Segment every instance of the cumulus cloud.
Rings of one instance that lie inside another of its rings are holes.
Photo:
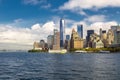
[[[69,0],[69,1],[65,3],[61,6],[58,8],[61,10],[69,10],[81,13],[81,11],[89,9],[91,10],[92,9],[99,9],[109,7],[120,7],[120,0],[91,0],[93,1],[89,0]],[[82,14],[85,13],[84,11]]]
[[[87,34],[87,30],[94,30],[95,32],[95,33],[99,34],[100,27],[101,28],[104,30],[108,31],[108,29],[111,29],[111,26],[116,26],[118,23],[116,21],[104,22],[95,22],[89,25],[85,22],[83,21],[79,22],[77,22],[72,25],[71,29],[74,28],[77,32],[77,26],[78,24],[82,24],[83,26],[83,35],[85,40]]]
[[[88,27],[88,30],[92,29],[95,30],[96,33],[99,34],[99,29],[102,28],[104,30],[108,31],[108,29],[111,29],[111,26],[116,26],[118,23],[115,21],[111,21],[109,22],[96,22],[92,24]]]
[[[55,17],[56,22],[52,21],[47,22],[43,24],[37,23],[31,26],[30,28],[16,27],[8,25],[0,25],[0,49],[8,48],[9,49],[25,49],[32,48],[33,43],[34,41],[38,41],[42,39],[44,39],[46,42],[47,37],[49,34],[53,34],[53,29],[56,28],[59,30],[59,22],[60,18],[58,17],[57,16],[57,21]],[[81,21],[76,21],[69,19],[65,19],[65,26],[66,32],[65,30],[66,34],[72,35],[71,34],[73,27],[77,32],[77,25],[82,24],[83,24],[83,30],[84,38],[86,37],[87,31],[88,30],[92,29],[95,30],[96,33],[99,33],[99,29],[102,28],[103,30],[107,30],[110,29],[111,26],[116,25],[117,25],[117,22],[116,21],[112,21],[108,22],[104,20],[104,18],[105,17],[100,15],[99,16],[100,16],[103,17],[103,18],[98,17],[98,14],[94,16],[89,16]],[[86,23],[91,22],[92,24],[90,25]],[[97,20],[98,22],[95,21]],[[100,22],[101,21],[103,22]],[[17,47],[18,46],[20,47]]]
[[[32,45],[34,41],[39,41],[41,39],[47,40],[46,39],[48,35],[53,33],[54,25],[55,25],[53,21],[49,21],[51,22],[46,22],[45,24],[41,25],[39,23],[35,24],[30,28],[20,28],[7,25],[0,25],[0,43],[10,43],[15,44],[19,45],[17,44],[22,45],[30,45],[30,46]]]
[[[102,22],[106,21],[106,16],[104,15],[92,15],[94,16],[89,16],[83,20],[86,22],[94,23],[95,22]]]

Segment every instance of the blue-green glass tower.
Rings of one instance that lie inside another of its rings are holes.
[[[63,48],[64,47],[65,39],[65,20],[64,19],[60,19],[60,48]]]

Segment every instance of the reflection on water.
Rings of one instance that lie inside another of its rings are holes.
[[[62,55],[64,54],[48,54],[43,53],[39,54],[35,53],[30,53],[16,52],[12,53],[8,52],[10,53],[0,53],[0,80],[120,80],[120,54],[68,54]]]

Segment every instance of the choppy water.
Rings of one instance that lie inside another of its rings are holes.
[[[0,80],[120,80],[120,55],[119,53],[113,54],[63,54],[54,54],[40,53],[36,53],[18,52],[3,52],[5,53],[0,53]]]

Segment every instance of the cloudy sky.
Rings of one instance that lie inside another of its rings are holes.
[[[50,34],[53,34],[53,29],[55,28],[59,29],[59,22],[60,18],[64,18],[66,23],[65,25],[66,27],[66,34],[70,34],[71,33],[71,29],[74,28],[76,29],[77,24],[83,24],[84,28],[84,39],[86,35],[86,31],[89,29],[94,29],[98,34],[99,28],[102,28],[106,30],[110,29],[110,26],[114,25],[118,25],[120,22],[120,17],[119,19],[120,13],[120,0],[0,0],[0,50],[3,49],[14,49],[19,50],[24,49],[28,49],[32,48],[32,45],[34,41],[38,41],[41,39],[45,39],[46,41],[46,37]]]

